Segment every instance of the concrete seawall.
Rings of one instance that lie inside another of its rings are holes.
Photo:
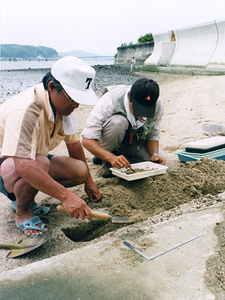
[[[158,34],[153,35],[154,41],[154,48],[152,43],[151,47],[147,42],[145,47],[140,44],[133,45],[133,47],[119,47],[117,57],[115,64],[129,66],[130,60],[132,56],[135,56],[137,60],[137,67],[143,67],[171,73],[186,73],[193,74],[216,75],[225,74],[225,19],[211,22],[190,27],[173,30]],[[146,57],[147,53],[150,53],[148,57]]]
[[[174,51],[175,45],[174,34],[172,31],[168,31],[168,32],[160,34],[153,36],[154,40],[154,47],[152,55],[144,62],[146,65],[150,65],[167,66],[170,61],[171,58]]]
[[[115,65],[118,66],[124,66],[129,67],[130,63],[132,57],[135,56],[136,60],[136,66],[139,67],[143,65],[145,60],[151,55],[153,50],[154,44],[154,42],[148,42],[150,43],[135,44],[124,47],[119,47],[117,48],[118,52],[115,61]]]
[[[219,21],[215,23],[215,24],[217,28],[217,43],[216,48],[210,59],[209,64],[208,62],[207,68],[218,67],[220,67],[225,68],[225,21],[223,20],[224,21]]]
[[[175,50],[170,62],[170,66],[185,66],[206,67],[212,55],[216,48],[218,36],[216,24],[214,23],[210,23],[208,24],[204,24],[200,26],[181,29],[179,30],[175,30],[176,44]]]

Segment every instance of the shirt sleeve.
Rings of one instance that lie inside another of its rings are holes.
[[[88,118],[86,122],[85,128],[83,131],[82,135],[84,138],[91,139],[100,140],[103,126],[103,123],[109,118],[113,115],[114,109],[112,102],[112,100],[109,94],[110,93],[106,93],[98,100],[98,104],[94,107]]]
[[[32,113],[25,117],[24,116],[24,110],[16,110],[11,112],[7,115],[7,119],[5,123],[4,137],[3,141],[3,145],[2,149],[1,156],[10,156],[15,157],[35,159],[36,154],[38,131],[39,133],[39,126],[37,120]],[[31,118],[33,122],[28,122]]]
[[[66,144],[71,144],[76,143],[79,139],[79,134],[77,133],[72,134],[74,135],[65,135],[65,139],[64,140]]]

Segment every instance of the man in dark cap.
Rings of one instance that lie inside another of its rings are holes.
[[[83,138],[82,142],[84,147],[94,155],[93,162],[98,164],[104,163],[100,173],[103,178],[112,177],[112,174],[109,168],[112,166],[118,168],[131,168],[131,163],[135,163],[145,161],[152,161],[164,165],[166,161],[163,152],[159,149],[160,131],[160,125],[163,114],[163,105],[159,97],[159,86],[155,81],[148,78],[140,78],[134,82],[132,86],[120,85],[107,87],[102,97],[98,100],[98,104],[93,109],[87,120],[85,128],[82,134]]]

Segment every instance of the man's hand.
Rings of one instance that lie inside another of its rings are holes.
[[[85,191],[92,202],[98,202],[102,197],[100,193],[94,183],[91,176],[86,160],[83,149],[79,140],[77,143],[72,144],[68,144],[67,146],[69,153],[70,157],[72,157],[82,161],[85,162],[88,170],[88,174],[86,182],[84,183],[85,185]]]
[[[151,160],[152,162],[162,164],[160,165],[165,165],[166,161],[164,158],[158,155],[155,154],[151,156]]]
[[[109,162],[110,162],[112,166],[119,169],[124,168],[122,167],[129,169],[127,168],[131,168],[131,164],[129,162],[123,155],[118,155],[120,156],[113,155]]]
[[[161,156],[157,154],[159,150],[159,142],[155,140],[149,140],[146,145],[147,147],[147,149],[150,155],[150,160],[155,163],[158,163],[162,165],[165,165],[166,161],[166,159]]]
[[[86,182],[84,187],[85,191],[89,198],[91,202],[97,202],[101,200],[102,196],[92,180],[88,180],[90,181]]]
[[[112,153],[109,151],[104,149],[99,143],[99,142],[93,139],[91,139],[83,138],[83,144],[86,149],[94,155],[100,158],[105,161],[109,162],[112,166],[117,168],[119,169],[124,167],[127,168],[131,168],[131,166],[127,159],[122,155],[117,156]]]
[[[87,217],[90,221],[92,217],[91,212],[91,210],[87,205],[84,200],[83,200],[75,194],[71,193],[69,198],[68,199],[63,201],[62,204],[65,209],[70,216],[71,217],[73,217],[77,219],[81,218],[83,221],[87,215]]]

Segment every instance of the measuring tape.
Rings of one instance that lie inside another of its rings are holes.
[[[170,247],[155,254],[151,256],[150,257],[133,246],[129,243],[125,241],[124,242],[125,245],[136,252],[137,253],[149,261],[154,259],[155,258],[160,256],[174,249],[179,247],[196,239],[204,235],[202,234],[198,234],[198,235],[191,237],[184,241]]]

